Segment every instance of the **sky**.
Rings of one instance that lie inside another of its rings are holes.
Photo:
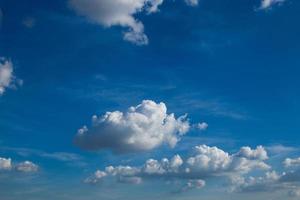
[[[270,200],[300,199],[300,121],[299,113],[300,89],[299,68],[300,36],[299,16],[300,2],[296,0],[86,0],[54,0],[48,1],[26,0],[0,0],[0,200],[45,200],[49,199],[70,200],[151,200],[156,199],[185,200],[238,200]]]

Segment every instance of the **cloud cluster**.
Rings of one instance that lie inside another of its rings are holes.
[[[22,80],[16,78],[13,73],[13,64],[10,60],[3,58],[0,57],[0,96],[3,95],[7,88],[16,88],[17,85],[22,85]]]
[[[168,144],[170,147],[174,147],[183,135],[187,133],[190,128],[190,124],[186,118],[186,115],[175,118],[175,114],[167,114],[167,107],[163,102],[159,103],[149,100],[144,100],[142,103],[134,107],[130,107],[127,112],[113,111],[115,112],[106,112],[102,117],[93,116],[92,121],[92,127],[88,128],[85,126],[79,130],[75,138],[75,144],[84,149],[91,150],[106,149],[110,149],[115,152],[120,153],[145,151],[156,148],[164,144]]]
[[[0,156],[0,171],[7,171],[14,170],[20,172],[24,172],[28,173],[30,172],[34,172],[38,171],[39,166],[30,161],[26,161],[15,164],[13,164],[10,158],[1,158]]]
[[[149,159],[141,166],[109,166],[104,169],[106,170],[98,170],[84,181],[87,183],[96,183],[107,178],[113,178],[117,181],[137,184],[141,183],[143,179],[153,178],[173,179],[179,180],[185,182],[182,188],[183,191],[193,188],[201,188],[205,186],[205,180],[212,177],[223,177],[240,176],[248,173],[254,170],[268,170],[271,168],[264,161],[268,158],[266,152],[262,147],[258,147],[255,149],[251,149],[248,147],[244,147],[238,152],[234,154],[230,154],[216,147],[211,147],[204,145],[199,145],[194,148],[193,155],[184,159],[178,155],[173,156],[171,159],[164,158],[160,160]]]

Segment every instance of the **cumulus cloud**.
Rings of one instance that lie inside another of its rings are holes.
[[[262,0],[261,3],[260,9],[268,9],[272,7],[274,5],[281,3],[282,3],[286,0]]]
[[[230,154],[216,147],[211,147],[204,145],[199,145],[194,148],[193,155],[184,159],[179,155],[175,155],[170,159],[164,158],[160,160],[153,159],[149,159],[141,166],[109,166],[102,170],[98,170],[84,181],[87,183],[98,183],[99,181],[103,181],[108,178],[115,178],[116,181],[121,182],[120,180],[132,180],[131,183],[141,183],[143,179],[154,178],[174,179],[186,182],[182,188],[182,192],[194,188],[201,188],[205,186],[205,180],[212,177],[223,177],[240,176],[254,170],[267,170],[271,168],[263,161],[268,158],[265,156],[257,156],[259,155],[251,156],[239,153]],[[260,152],[262,147],[258,147],[255,149],[249,149],[253,152]]]
[[[142,103],[134,107],[130,107],[127,112],[113,111],[115,112],[106,112],[102,117],[92,116],[92,127],[88,128],[85,126],[79,130],[75,138],[75,144],[84,149],[91,150],[106,149],[110,149],[115,152],[120,153],[145,151],[153,149],[167,143],[170,147],[174,147],[183,135],[187,133],[190,127],[188,120],[186,119],[186,115],[176,118],[174,114],[167,114],[167,107],[163,102],[159,103],[149,100],[144,100]]]
[[[14,69],[13,67],[13,63],[9,60],[4,58],[0,58],[0,96],[3,95],[7,88],[16,88],[17,85],[22,85],[22,80],[16,78],[13,73]]]
[[[14,164],[13,164],[11,159],[9,158],[1,158],[0,156],[0,171],[7,170],[13,170],[21,172],[34,172],[38,171],[38,165],[37,165],[30,161],[26,161]]]

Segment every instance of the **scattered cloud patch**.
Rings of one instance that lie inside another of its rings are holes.
[[[14,170],[20,172],[34,172],[38,171],[39,166],[30,161],[26,161],[15,164],[13,164],[11,159],[9,158],[1,158],[0,156],[0,171],[9,170]]]
[[[198,0],[185,0],[185,3],[190,6],[197,6],[198,4]]]
[[[196,124],[196,128],[202,131],[204,131],[208,128],[208,124],[206,122],[203,122]]]
[[[164,144],[168,144],[170,147],[174,147],[183,135],[184,135],[189,131],[190,127],[189,121],[187,120],[186,115],[176,118],[173,113],[168,114],[166,105],[163,102],[159,103],[149,100],[144,100],[142,103],[134,107],[130,107],[125,113],[119,111],[107,112],[104,115],[99,117],[95,116],[92,117],[92,127],[88,128],[85,126],[79,130],[75,138],[75,144],[84,149],[89,150],[110,149],[114,152],[121,153],[145,151],[156,148]]]
[[[283,163],[285,164],[283,165],[287,168],[292,167],[300,167],[300,157],[298,158],[293,159],[289,158],[286,158]]]
[[[9,88],[15,88],[19,85],[22,85],[23,81],[19,79],[17,79],[14,75],[14,70],[13,63],[9,60],[5,58],[0,58],[0,96],[4,94],[5,91]]]
[[[32,17],[25,17],[27,18],[23,19],[22,24],[27,28],[33,28],[36,24],[36,19]]]

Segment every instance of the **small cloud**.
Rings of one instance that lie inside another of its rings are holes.
[[[19,79],[17,79],[14,75],[14,68],[13,64],[9,59],[3,58],[0,57],[0,96],[4,94],[4,92],[8,89],[15,89],[18,87],[16,86],[21,86],[23,83],[23,81]]]
[[[22,23],[25,27],[29,28],[33,28],[36,24],[36,19],[32,17],[28,17],[24,19],[23,19]]]
[[[197,124],[196,123],[196,128],[200,130],[200,131],[204,131],[208,128],[208,124],[206,122],[202,122]]]
[[[185,3],[190,6],[197,6],[198,4],[198,0],[185,0]]]
[[[38,166],[30,161],[23,161],[25,162],[18,163],[15,167],[16,170],[20,172],[25,172],[29,173],[30,172],[34,172],[38,171]]]
[[[280,4],[284,2],[286,0],[262,0],[261,3],[260,9],[264,10],[269,9],[273,6],[277,4]]]

